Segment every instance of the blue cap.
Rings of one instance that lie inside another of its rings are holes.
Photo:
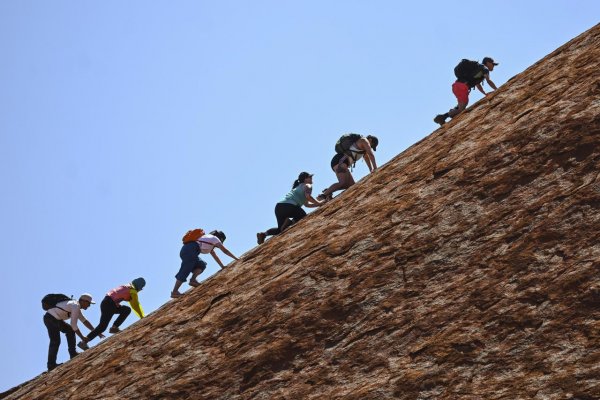
[[[145,279],[141,277],[135,279],[131,282],[135,289],[139,291],[143,289],[146,283]]]

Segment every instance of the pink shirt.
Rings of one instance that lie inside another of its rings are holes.
[[[119,305],[121,301],[129,301],[131,300],[130,291],[130,286],[128,285],[122,285],[109,291],[107,294],[117,305]]]

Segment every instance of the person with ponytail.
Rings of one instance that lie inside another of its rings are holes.
[[[326,201],[319,201],[312,197],[312,176],[314,175],[307,172],[301,172],[296,181],[294,181],[291,191],[285,195],[284,199],[277,203],[275,207],[275,214],[277,221],[277,227],[268,229],[267,231],[257,233],[257,243],[262,245],[267,237],[277,235],[284,231],[290,225],[299,221],[307,215],[301,206],[312,207],[318,207],[324,204]]]

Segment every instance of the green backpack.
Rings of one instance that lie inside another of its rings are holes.
[[[336,143],[335,148],[336,153],[340,154],[344,154],[348,156],[353,158],[352,152],[350,151],[350,147],[357,141],[362,138],[362,135],[354,133],[350,133],[342,135]],[[357,153],[364,154],[364,151],[354,151]]]

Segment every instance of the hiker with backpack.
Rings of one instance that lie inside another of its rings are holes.
[[[277,227],[271,228],[264,232],[257,233],[257,242],[259,245],[264,243],[265,239],[269,236],[278,235],[294,223],[298,222],[307,215],[302,206],[311,208],[322,206],[325,202],[312,198],[312,180],[313,174],[306,172],[301,172],[298,177],[293,183],[292,190],[285,195],[283,200],[277,203],[275,207],[275,214],[277,222]]]
[[[104,337],[103,333],[109,325],[110,321],[115,314],[119,315],[108,332],[114,334],[120,332],[120,326],[130,314],[132,308],[139,318],[144,318],[144,312],[138,300],[138,293],[144,288],[146,283],[144,278],[140,277],[133,280],[130,284],[121,285],[107,292],[107,293],[100,305],[101,309],[101,314],[100,321],[97,327],[93,330],[76,345],[83,350],[89,349],[88,342],[98,336],[102,338]],[[123,300],[130,303],[131,308],[120,304]]]
[[[210,254],[220,267],[222,269],[226,267],[222,262],[215,252],[215,248],[219,249],[224,253],[235,260],[239,259],[229,251],[223,244],[227,236],[221,231],[215,230],[206,235],[202,229],[195,229],[187,232],[182,239],[183,245],[180,251],[181,265],[179,272],[175,275],[176,281],[173,289],[171,293],[171,298],[177,298],[183,296],[179,291],[180,286],[186,281],[190,273],[193,274],[188,284],[193,287],[197,287],[201,283],[197,281],[197,278],[205,269],[208,264],[199,257],[200,254]]]
[[[330,200],[336,191],[346,189],[352,186],[355,182],[351,173],[351,169],[359,159],[363,157],[371,173],[375,171],[377,167],[374,152],[379,142],[377,137],[370,135],[365,137],[359,134],[352,133],[341,136],[335,147],[336,154],[331,161],[331,167],[336,175],[338,182],[333,184],[322,192],[317,198],[319,199]]]
[[[491,57],[484,57],[481,64],[476,61],[464,59],[455,67],[454,71],[457,79],[452,86],[452,90],[457,99],[458,103],[456,107],[443,114],[439,114],[434,118],[434,122],[443,125],[448,117],[453,118],[463,111],[467,107],[469,100],[468,96],[471,89],[475,87],[484,95],[487,95],[482,86],[484,79],[489,84],[492,89],[496,90],[497,88],[493,81],[490,81],[489,74],[497,64]]]
[[[87,310],[90,305],[95,303],[90,294],[84,292],[77,301],[63,294],[48,294],[42,300],[42,307],[46,312],[43,318],[44,323],[47,329],[50,342],[49,344],[47,366],[48,372],[54,369],[59,365],[57,362],[57,356],[61,341],[60,336],[61,332],[65,334],[67,341],[68,349],[71,359],[78,355],[76,348],[76,335],[83,339],[84,337],[78,328],[77,321],[81,321],[91,332],[95,327],[85,318],[81,310]],[[70,325],[63,321],[70,319]]]

